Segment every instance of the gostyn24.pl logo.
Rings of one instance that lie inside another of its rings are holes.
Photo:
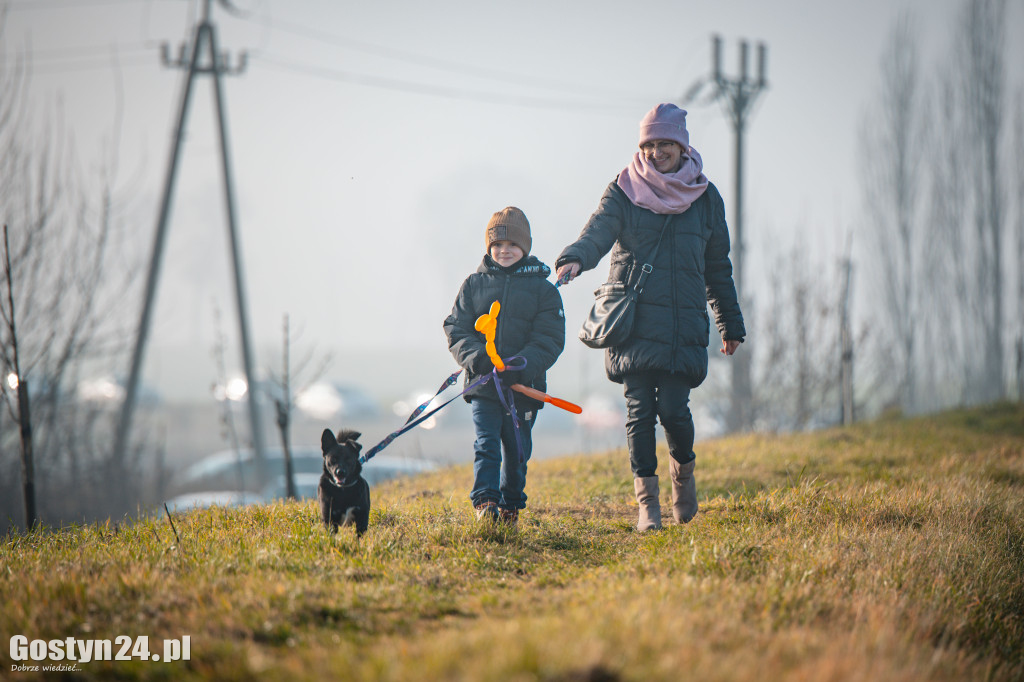
[[[190,661],[190,636],[185,636],[180,639],[163,639],[161,651],[150,652],[149,636],[119,636],[112,639],[79,639],[72,637],[51,640],[31,639],[23,635],[16,635],[10,638],[10,657],[16,664],[12,666],[12,671],[40,670],[38,664],[44,661],[49,665],[60,663],[62,669],[71,669],[79,663],[85,664],[95,661],[124,661],[137,660],[163,662]],[[47,670],[53,669],[45,666]]]

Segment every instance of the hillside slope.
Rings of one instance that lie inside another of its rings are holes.
[[[631,530],[637,514],[624,452],[535,462],[528,476],[529,505],[516,530],[495,529],[476,522],[467,499],[472,471],[464,466],[375,488],[370,530],[359,541],[350,532],[331,537],[319,526],[315,503],[285,503],[245,509],[214,509],[151,519],[14,535],[0,541],[0,678],[39,679],[41,673],[17,671],[58,662],[13,659],[53,641],[83,643],[126,636],[135,647],[145,635],[151,653],[164,654],[164,638],[187,645],[188,661],[129,660],[59,662],[76,668],[71,679],[506,680],[1020,680],[1024,674],[1024,408],[1006,405],[921,419],[882,421],[810,434],[728,438],[699,444],[697,474],[701,511],[692,523],[642,535]]]

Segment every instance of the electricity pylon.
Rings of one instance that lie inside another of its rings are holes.
[[[749,72],[749,45],[745,40],[740,42],[740,75],[731,79],[723,75],[721,65],[721,38],[714,35],[712,43],[713,72],[711,78],[698,80],[683,98],[685,104],[695,99],[706,84],[712,87],[707,101],[716,101],[722,104],[733,126],[735,141],[735,205],[731,220],[733,277],[741,307],[749,301],[743,297],[745,243],[744,239],[743,186],[744,137],[749,116],[758,97],[767,87],[766,70],[767,49],[764,43],[758,44],[758,61],[756,77]],[[734,431],[749,429],[753,423],[753,403],[751,373],[751,353],[749,347],[733,357],[731,405],[727,420],[727,430]]]
[[[202,19],[194,28],[190,57],[186,60],[186,46],[182,45],[178,60],[172,62],[166,43],[162,51],[164,66],[189,69],[180,101],[177,123],[151,256],[147,279],[144,303],[137,330],[136,342],[121,416],[116,436],[114,456],[118,462],[123,461],[128,445],[144,352],[149,330],[170,213],[172,195],[184,136],[184,128],[196,75],[212,74],[220,145],[225,203],[244,368],[248,387],[247,399],[254,449],[258,463],[265,463],[265,448],[259,413],[241,255],[236,219],[236,213],[221,78],[224,73],[239,74],[245,69],[246,55],[242,54],[237,68],[229,69],[226,56],[219,53],[215,26],[210,20],[211,0],[205,0]],[[219,0],[228,10],[232,9],[225,0]]]

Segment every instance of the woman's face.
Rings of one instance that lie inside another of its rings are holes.
[[[682,159],[682,148],[678,143],[668,140],[653,140],[641,144],[640,148],[645,157],[655,168],[659,173],[672,173],[680,170]]]

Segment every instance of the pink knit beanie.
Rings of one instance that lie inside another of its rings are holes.
[[[674,141],[681,145],[686,150],[689,146],[689,136],[686,127],[686,111],[670,103],[663,103],[657,105],[646,114],[640,123],[640,133],[639,144],[642,145],[647,142],[660,139]]]

